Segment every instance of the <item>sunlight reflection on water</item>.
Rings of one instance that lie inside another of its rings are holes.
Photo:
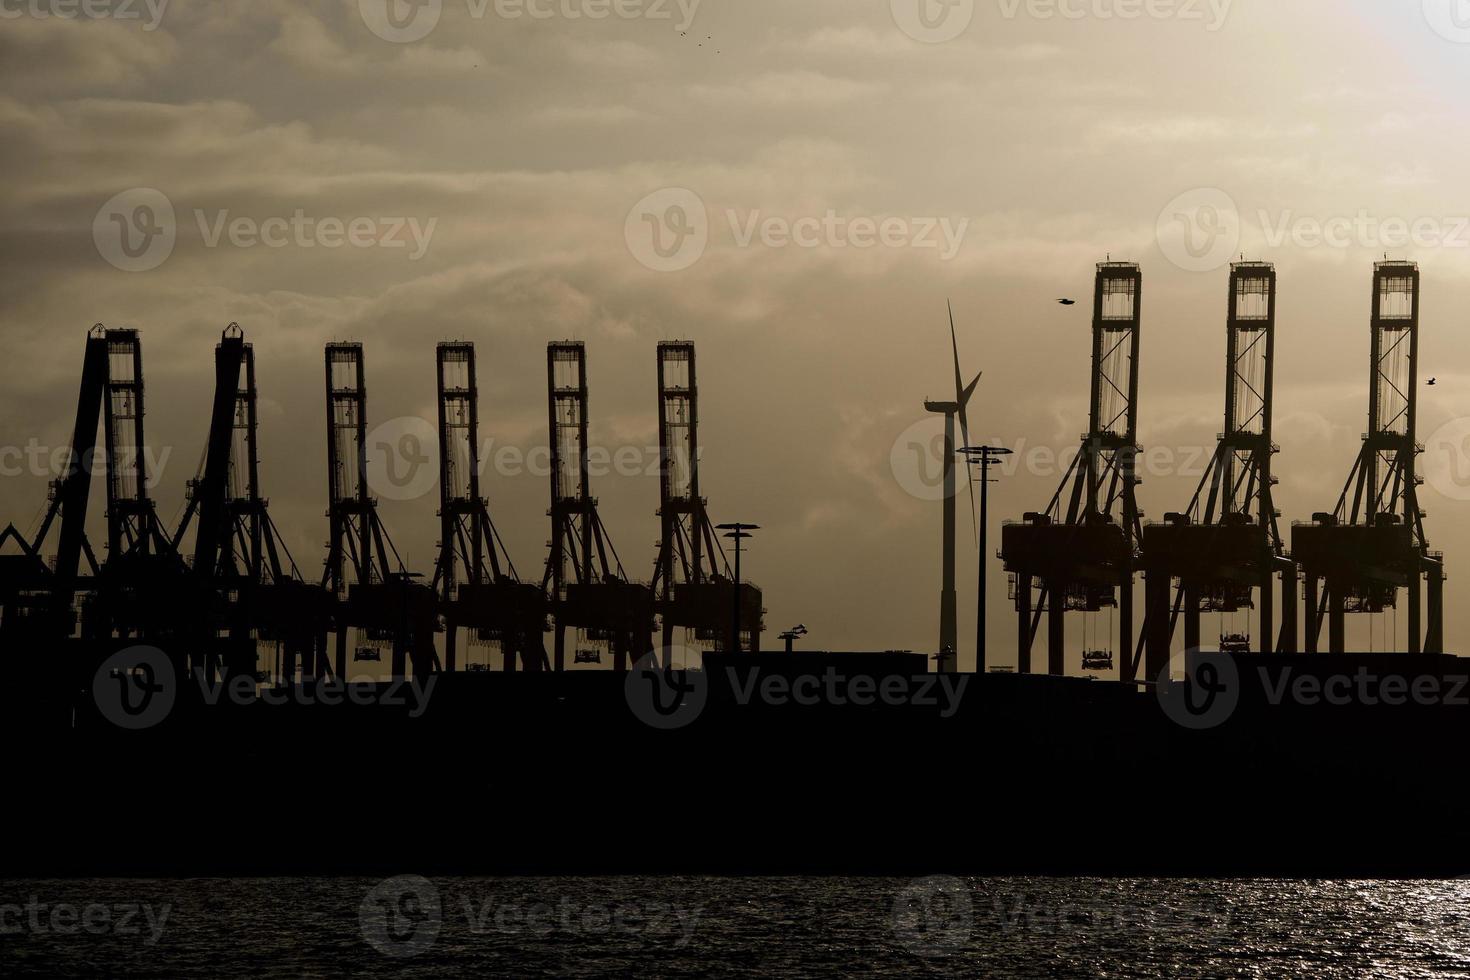
[[[1425,977],[1470,971],[1470,881],[1410,882],[926,878],[915,880],[848,878],[294,879],[155,881],[0,881],[0,974],[8,976],[270,976],[617,975],[762,974],[907,976],[920,973],[998,977],[1075,976]]]

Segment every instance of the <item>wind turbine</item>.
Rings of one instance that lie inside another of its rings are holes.
[[[956,327],[951,303],[949,310],[954,366],[955,400],[951,402],[926,401],[925,407],[928,412],[943,415],[945,419],[944,474],[944,501],[942,584],[940,614],[939,673],[953,673],[957,671],[957,610],[955,542],[956,530],[956,461],[955,422],[958,417],[966,448],[969,444],[967,407],[983,374],[978,375],[965,387],[959,360]],[[973,482],[967,479],[970,489],[972,523],[976,521]]]

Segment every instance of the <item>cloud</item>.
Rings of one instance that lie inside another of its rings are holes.
[[[689,95],[698,101],[725,106],[737,106],[746,109],[762,106],[772,107],[795,106],[831,106],[873,98],[887,91],[886,84],[831,76],[808,70],[781,72],[766,72],[738,83],[700,84],[689,87]]]
[[[4,20],[0,35],[0,72],[10,93],[25,92],[52,97],[103,87],[121,90],[134,90],[149,79],[165,75],[180,53],[176,39],[164,29],[144,31],[134,22],[109,19],[85,20],[22,17]]]
[[[931,640],[938,509],[901,488],[888,459],[898,434],[923,416],[922,399],[951,387],[945,299],[955,301],[966,365],[985,369],[975,423],[1000,442],[1070,453],[1086,423],[1090,276],[1104,254],[1140,260],[1146,269],[1141,431],[1150,444],[1211,443],[1221,409],[1224,272],[1189,274],[1166,263],[1153,237],[1159,209],[1188,187],[1225,187],[1254,226],[1258,209],[1314,216],[1446,214],[1466,150],[1457,76],[1427,56],[1407,74],[1383,58],[1376,33],[1321,32],[1308,13],[1237,5],[1228,29],[1208,36],[1185,24],[986,21],[948,45],[916,45],[892,24],[886,4],[761,0],[700,7],[697,27],[722,45],[717,59],[651,20],[469,17],[457,2],[424,42],[396,45],[371,35],[352,1],[177,4],[153,33],[100,24],[7,20],[1,33],[0,254],[9,273],[0,322],[0,446],[67,439],[83,336],[94,321],[139,326],[146,340],[150,438],[176,449],[158,488],[161,513],[176,509],[201,448],[213,349],[223,325],[239,320],[256,346],[265,416],[261,457],[275,518],[307,573],[318,567],[324,530],[322,343],[355,338],[367,344],[371,419],[423,412],[432,400],[434,343],[465,338],[480,346],[483,432],[500,444],[545,441],[545,342],[570,337],[589,343],[594,430],[609,442],[641,446],[655,438],[653,346],[662,338],[699,343],[706,489],[714,514],[757,520],[768,529],[752,561],[775,620],[808,621],[834,648],[917,647]],[[1277,262],[1283,278],[1277,381],[1280,505],[1287,521],[1332,506],[1356,448],[1365,405],[1368,252],[1275,248],[1247,236],[1241,247]],[[726,216],[823,217],[829,209],[847,217],[944,216],[971,221],[961,254],[949,263],[917,250],[739,247]],[[421,261],[384,249],[207,247],[195,212],[261,220],[302,210],[314,218],[405,216],[438,223]],[[167,192],[181,221],[174,255],[152,273],[124,273],[104,261],[91,237],[98,206],[120,190],[142,186]],[[631,207],[667,186],[694,189],[712,218],[711,244],[692,269],[668,275],[641,266],[623,236]],[[1470,276],[1458,251],[1419,255],[1426,274],[1425,357],[1442,380],[1470,375],[1470,351],[1456,339],[1455,312],[1470,303]],[[631,573],[647,576],[657,533],[657,479],[600,480],[603,516]],[[517,565],[532,578],[545,554],[546,480],[497,474],[485,487]],[[394,537],[425,571],[438,533],[432,500],[385,510]],[[1061,474],[1020,470],[993,488],[996,519],[1045,507]],[[0,521],[24,521],[46,497],[44,479],[0,482]],[[1143,507],[1155,516],[1184,506],[1193,486],[1161,479],[1143,487]],[[1431,519],[1437,546],[1470,549],[1470,523],[1445,504]],[[1265,70],[1253,17],[1292,43],[1291,70]],[[854,609],[850,594],[886,596]]]

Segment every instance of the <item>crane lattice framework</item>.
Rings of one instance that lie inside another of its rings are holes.
[[[500,645],[505,671],[514,671],[519,663],[529,670],[540,670],[545,664],[544,636],[548,605],[543,589],[520,580],[491,517],[487,498],[482,494],[476,357],[473,343],[441,343],[437,350],[438,429],[440,456],[440,550],[433,583],[446,622],[445,670],[458,670],[457,640],[461,628],[471,629],[474,642]]]
[[[1305,647],[1308,653],[1317,652],[1323,623],[1327,623],[1330,652],[1345,652],[1347,613],[1374,614],[1397,608],[1399,590],[1407,590],[1407,646],[1410,653],[1443,651],[1443,555],[1430,551],[1417,494],[1417,458],[1423,451],[1416,437],[1420,309],[1420,273],[1416,263],[1388,261],[1376,264],[1373,279],[1368,433],[1333,513],[1317,513],[1312,524],[1293,526],[1293,553],[1304,574],[1307,612]],[[1423,623],[1421,579],[1427,580],[1427,625]]]
[[[1032,646],[1044,614],[1048,624],[1048,674],[1065,675],[1065,614],[1070,611],[1094,613],[1106,608],[1118,611],[1118,648],[1122,655],[1122,680],[1133,681],[1137,663],[1130,657],[1133,647],[1133,584],[1143,517],[1136,502],[1137,415],[1141,318],[1142,273],[1136,263],[1108,262],[1098,264],[1095,282],[1089,432],[1083,436],[1081,448],[1045,512],[1026,514],[1023,523],[1003,527],[1002,556],[1012,577],[1012,590],[1018,613],[1018,671],[1030,673]]]
[[[310,662],[323,651],[331,614],[330,594],[319,586],[306,583],[270,516],[267,501],[261,494],[259,476],[257,392],[254,350],[238,325],[231,323],[224,332],[215,352],[216,382],[205,458],[200,476],[189,483],[186,509],[171,545],[181,553],[190,528],[196,530],[192,564],[193,575],[213,591],[210,621],[203,642],[211,652],[206,668],[212,675],[216,664],[211,648],[225,647],[217,662],[230,674],[256,672],[256,640],[273,641],[277,647],[275,677],[288,681],[294,677],[299,664]],[[214,642],[222,631],[231,642],[225,645]]]
[[[1255,607],[1258,592],[1262,651],[1294,652],[1296,632],[1296,567],[1286,556],[1273,497],[1272,460],[1279,449],[1272,440],[1277,278],[1272,264],[1243,262],[1231,266],[1226,333],[1225,425],[1212,458],[1186,512],[1167,514],[1164,524],[1147,526],[1142,541],[1147,572],[1145,626],[1141,640],[1147,650],[1146,679],[1154,679],[1170,665],[1171,645],[1182,614],[1186,649],[1200,649],[1201,612],[1233,613]],[[1234,633],[1221,637],[1222,648],[1251,649],[1249,634]],[[1281,634],[1274,642],[1275,608],[1273,589],[1277,575],[1281,583]],[[1171,610],[1169,588],[1177,582],[1177,590]]]
[[[585,345],[576,341],[548,344],[548,390],[551,443],[551,542],[542,588],[549,588],[554,602],[554,667],[558,672],[566,669],[566,632],[569,627],[583,632],[589,641],[611,645],[614,670],[626,671],[630,655],[636,658],[651,650],[654,627],[654,592],[647,584],[630,582],[598,512],[598,502],[591,492],[589,462],[589,397]],[[577,649],[574,656],[577,663],[602,662],[600,650]]]
[[[707,501],[699,494],[698,387],[694,344],[680,340],[658,344],[658,369],[660,444],[661,538],[653,583],[663,626],[664,658],[668,665],[675,627],[693,630],[696,640],[728,646],[735,599],[733,576],[707,513]],[[762,590],[748,583],[740,584],[738,641],[742,648],[758,653],[764,615]]]
[[[145,391],[141,337],[136,329],[99,329],[101,372],[84,371],[84,386],[99,386],[105,451],[107,554],[95,576],[95,593],[83,614],[83,635],[94,638],[140,638],[162,641],[179,635],[193,639],[200,630],[200,618],[210,603],[195,587],[183,560],[163,528],[149,492],[148,447],[145,431]],[[83,413],[92,411],[97,396],[85,389],[79,402],[78,429],[95,426],[95,414],[84,420]],[[78,492],[78,499],[84,503],[86,494]]]
[[[104,569],[139,557],[172,555],[173,550],[158,518],[155,503],[148,494],[149,478],[146,468],[147,447],[144,422],[145,391],[141,340],[136,330],[108,330],[106,336],[108,366],[105,383],[104,410],[104,433],[106,442],[108,555]]]
[[[336,637],[335,665],[318,662],[308,674],[319,677],[331,669],[343,680],[347,675],[347,647],[350,629],[363,629],[369,642],[354,653],[358,661],[380,662],[382,646],[392,645],[392,677],[407,677],[408,658],[412,657],[414,676],[425,676],[438,668],[433,635],[437,622],[436,594],[405,569],[381,521],[368,484],[366,394],[363,351],[361,344],[327,344],[325,355],[328,431],[329,539],[323,584],[335,598],[334,630]]]

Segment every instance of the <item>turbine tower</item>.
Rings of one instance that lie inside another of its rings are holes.
[[[951,402],[925,401],[926,411],[945,416],[945,435],[943,459],[944,499],[942,579],[938,670],[942,673],[957,672],[957,609],[955,540],[956,534],[956,458],[958,450],[955,439],[955,422],[958,417],[965,446],[969,445],[967,406],[982,376],[978,374],[968,387],[964,386],[958,355],[957,336],[951,304],[949,309],[954,367],[955,400]],[[974,521],[974,488],[969,480],[972,515]]]

